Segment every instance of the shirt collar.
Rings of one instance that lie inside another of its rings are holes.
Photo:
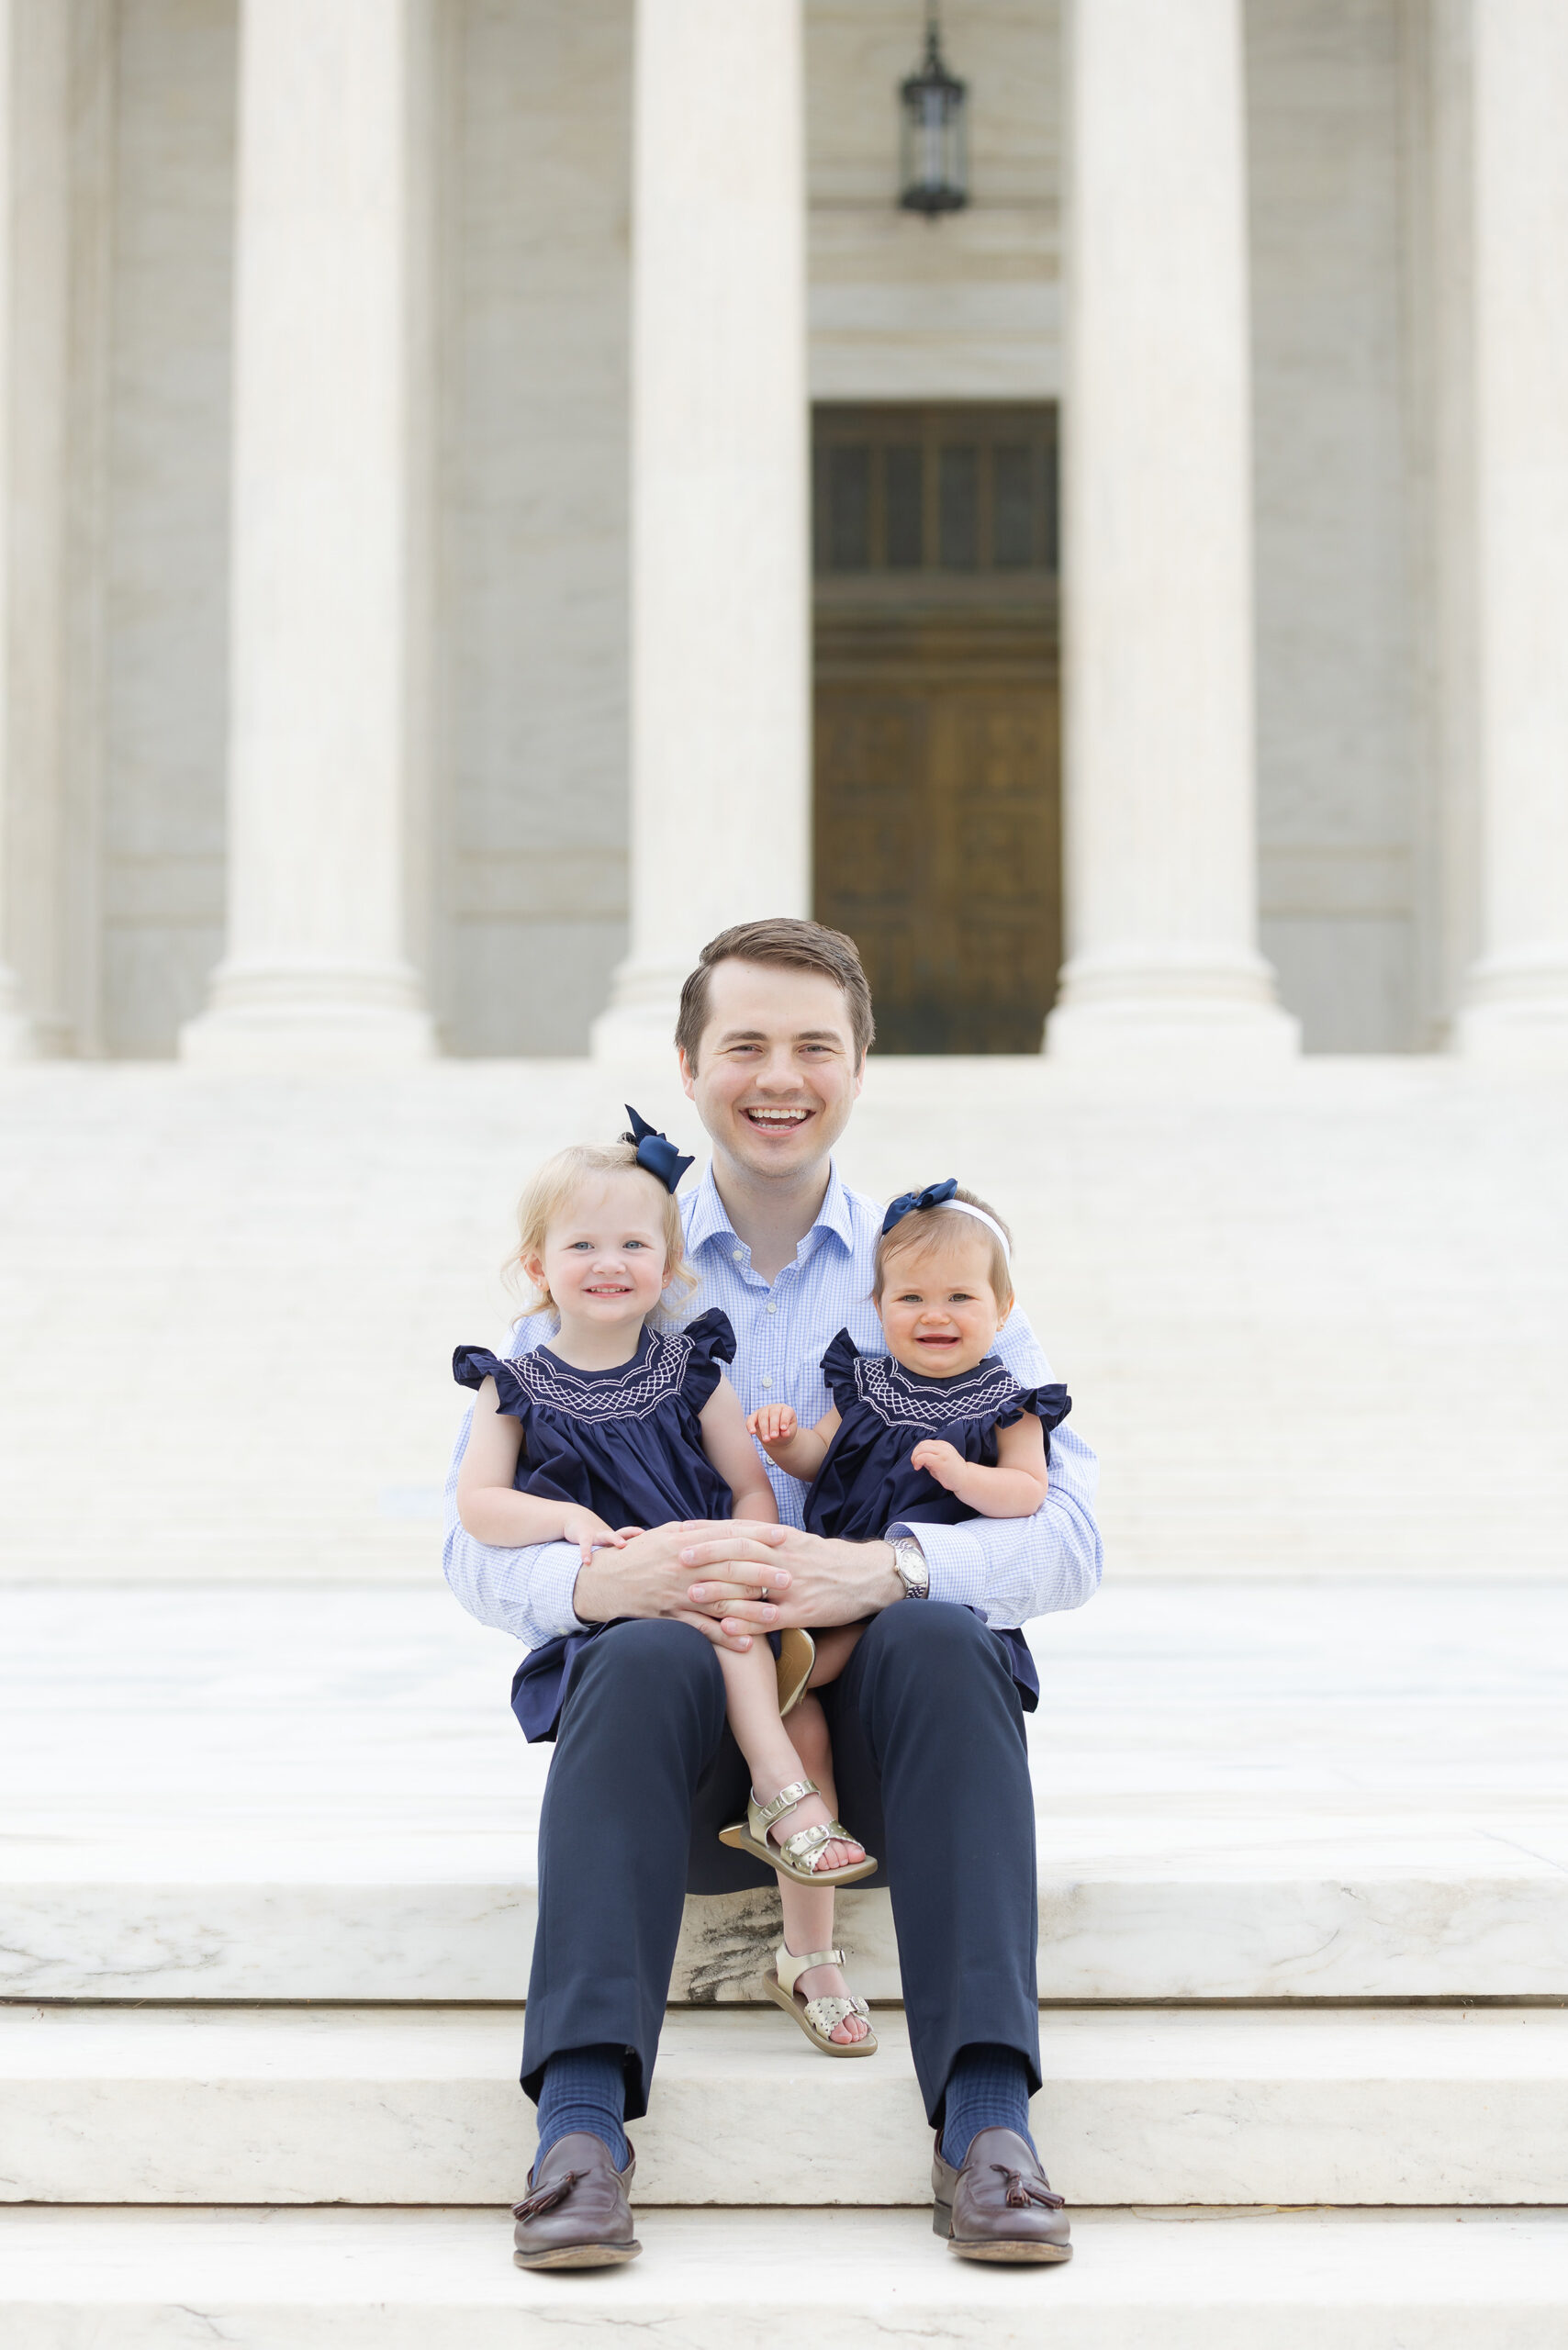
[[[834,1162],[830,1160],[829,1182],[818,1214],[801,1245],[800,1256],[801,1262],[812,1254],[824,1234],[833,1236],[846,1251],[853,1251],[855,1237],[849,1196]],[[738,1240],[718,1191],[710,1163],[695,1193],[687,1227],[687,1248],[694,1254],[716,1237],[725,1239],[734,1245]]]

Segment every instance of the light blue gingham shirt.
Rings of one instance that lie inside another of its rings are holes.
[[[792,1404],[802,1425],[812,1426],[829,1407],[820,1359],[839,1330],[846,1327],[862,1352],[887,1351],[870,1293],[882,1209],[844,1184],[834,1166],[818,1217],[771,1284],[753,1269],[749,1251],[734,1231],[710,1169],[681,1203],[689,1259],[700,1280],[687,1315],[721,1306],[735,1329],[736,1355],[728,1374],[748,1414],[773,1401]],[[1032,1517],[888,1528],[915,1534],[930,1567],[930,1598],[972,1606],[994,1627],[1014,1628],[1038,1615],[1080,1606],[1099,1588],[1103,1550],[1093,1515],[1098,1462],[1070,1421],[1052,1434],[1047,1499]],[[562,1541],[510,1550],[485,1545],[465,1532],[457,1514],[456,1485],[472,1416],[461,1428],[445,1486],[443,1567],[449,1586],[470,1614],[532,1646],[581,1628],[571,1605],[580,1561],[577,1547]],[[1023,1385],[1048,1380],[1049,1367],[1022,1308],[1016,1305],[996,1340],[995,1351]],[[506,1356],[520,1358],[550,1337],[554,1318],[542,1313],[518,1322],[504,1347]],[[782,1522],[800,1527],[806,1487],[768,1463]]]

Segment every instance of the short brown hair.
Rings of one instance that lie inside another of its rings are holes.
[[[809,921],[788,917],[773,917],[736,925],[723,931],[702,948],[697,968],[688,976],[682,990],[674,1042],[695,1070],[698,1045],[708,1020],[710,973],[716,964],[731,959],[764,966],[813,971],[829,979],[843,990],[849,1014],[857,1067],[864,1059],[875,1035],[870,992],[856,942],[846,934]]]
[[[962,1233],[982,1236],[990,1248],[990,1282],[998,1305],[1005,1308],[1014,1297],[1007,1248],[985,1226],[947,1202],[929,1209],[911,1210],[888,1232],[879,1235],[876,1248],[873,1299],[879,1308],[891,1261],[901,1255],[924,1254]],[[980,1211],[999,1225],[1011,1247],[1012,1232],[990,1203],[959,1186],[951,1198]]]

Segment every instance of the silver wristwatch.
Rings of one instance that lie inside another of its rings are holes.
[[[918,1541],[911,1536],[902,1536],[890,1540],[895,1568],[906,1597],[925,1599],[929,1595],[929,1570],[928,1563]]]

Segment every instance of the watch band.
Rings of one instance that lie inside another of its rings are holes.
[[[929,1595],[929,1566],[920,1544],[913,1537],[902,1536],[891,1539],[895,1570],[903,1585],[905,1597],[925,1599]]]

